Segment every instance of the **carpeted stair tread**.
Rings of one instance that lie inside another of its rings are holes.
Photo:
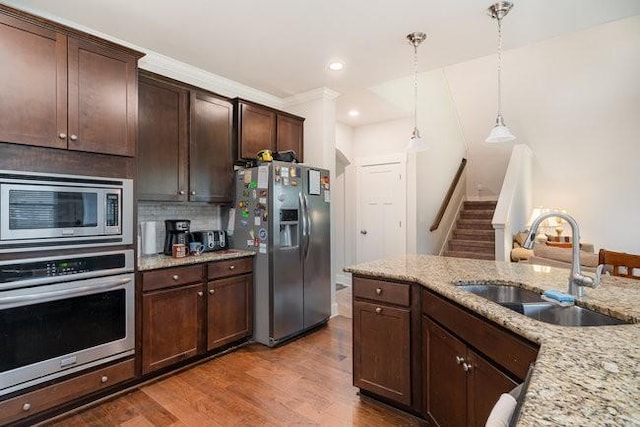
[[[451,250],[455,250],[466,251],[467,247],[471,252],[475,249],[490,249],[493,251],[495,247],[495,243],[491,241],[471,240],[453,239],[449,241],[449,246]]]
[[[497,204],[497,201],[465,201],[463,207],[464,210],[473,210],[477,209],[484,210],[490,210],[494,211]]]
[[[443,255],[449,257],[465,258],[472,259],[495,260],[495,254],[485,254],[472,252],[452,251],[445,251]]]
[[[458,219],[456,226],[457,229],[468,229],[485,230],[489,230],[493,231],[493,228],[492,224],[491,219]]]

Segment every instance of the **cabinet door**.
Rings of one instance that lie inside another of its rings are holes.
[[[0,141],[21,144],[59,148],[67,148],[67,36],[0,14]]]
[[[130,156],[134,156],[137,127],[137,102],[136,59],[123,53],[100,46],[90,42],[69,37],[68,48],[68,127],[69,149],[83,151]]]
[[[142,326],[143,336],[142,359],[142,370],[143,374],[165,367],[198,354],[201,349],[201,315],[204,301],[202,284],[197,284],[172,289],[147,293],[143,294],[143,311]]]
[[[472,366],[467,375],[468,415],[469,426],[484,427],[488,417],[494,405],[498,400],[502,393],[507,393],[518,384],[481,356],[469,349],[466,362]]]
[[[467,373],[463,370],[462,365],[466,360],[466,348],[465,344],[437,325],[427,317],[423,316],[423,339],[425,363],[426,385],[426,409],[431,421],[439,426],[448,427],[465,427],[467,423],[467,400],[466,389]]]
[[[293,150],[296,154],[299,162],[303,163],[303,120],[281,114],[277,114],[277,142],[276,147],[277,151]]]
[[[188,137],[187,133],[188,125],[188,93],[186,89],[153,79],[141,76],[139,80],[139,132],[138,155],[138,200],[175,201],[185,201],[187,197],[187,151]]]
[[[247,159],[255,159],[258,152],[264,149],[269,149],[273,151],[276,149],[276,113],[268,109],[246,104],[240,103],[239,144],[238,143],[239,157]]]
[[[211,350],[225,345],[248,336],[252,335],[252,275],[244,275],[235,277],[208,282],[208,305],[207,312],[208,318],[207,325],[208,329],[207,336],[207,350]]]
[[[199,92],[191,92],[191,133],[189,167],[190,185],[189,200],[204,202],[225,202],[231,200],[233,172],[232,133],[233,108],[230,102]]]
[[[354,385],[360,388],[408,406],[411,404],[410,314],[409,310],[358,301],[353,302],[353,371]]]

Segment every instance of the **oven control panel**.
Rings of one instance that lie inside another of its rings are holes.
[[[50,279],[59,280],[63,277],[68,280],[75,280],[65,277],[70,276],[77,277],[100,276],[133,269],[131,263],[132,254],[128,254],[129,250],[119,252],[81,255],[66,257],[59,256],[47,258],[27,259],[0,262],[0,289],[4,288],[3,284],[26,286],[48,283]]]

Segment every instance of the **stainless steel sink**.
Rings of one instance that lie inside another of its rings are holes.
[[[533,319],[561,326],[594,326],[615,325],[628,324],[629,322],[612,317],[592,310],[577,306],[572,306],[564,307],[551,303],[537,303],[522,304],[522,314]]]
[[[458,288],[498,303],[518,303],[539,302],[543,301],[538,293],[514,286],[497,284],[459,284]]]
[[[536,320],[561,326],[596,326],[628,324],[629,322],[596,312],[592,310],[576,306],[565,307],[543,300],[538,293],[513,286],[498,284],[464,284],[458,284],[459,289],[472,293]]]

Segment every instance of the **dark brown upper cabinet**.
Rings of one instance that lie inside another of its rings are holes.
[[[135,156],[137,117],[137,84],[136,77],[137,61],[142,54],[5,6],[0,6],[0,135],[0,141],[35,146],[128,156]]]
[[[161,201],[187,201],[188,143],[188,113],[189,91],[185,88],[145,75],[141,73],[139,80],[139,133],[138,156],[138,198],[142,200]]]
[[[304,118],[296,116],[237,98],[235,102],[235,130],[238,149],[237,158],[248,159],[255,159],[258,152],[267,148],[273,152],[291,150],[295,151],[299,161],[303,162],[303,128]]]
[[[229,202],[232,198],[233,171],[232,130],[233,107],[230,102],[201,92],[191,91],[191,125],[189,167],[189,200],[203,202]]]
[[[139,114],[138,199],[154,201],[187,201],[225,203],[232,200],[233,165],[234,155],[232,133],[233,106],[228,100],[193,87],[142,70],[139,80]]]

